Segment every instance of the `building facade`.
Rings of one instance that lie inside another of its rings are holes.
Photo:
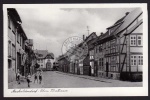
[[[8,16],[8,74],[9,72],[8,76],[8,80],[9,82],[14,81],[14,80],[16,77],[16,73],[19,72],[20,72],[22,76],[23,74],[21,69],[23,67],[21,66],[23,54],[25,53],[25,42],[27,39],[27,37],[23,30],[23,29],[21,25],[22,22],[18,13],[16,10],[17,9],[12,8],[8,8],[7,10]]]
[[[28,55],[33,55],[35,54],[31,54],[27,53],[29,52],[29,47],[31,45],[27,44],[26,45],[26,41],[28,41],[28,39],[23,29],[21,23],[22,25],[22,22],[18,13],[16,9],[12,8],[8,8],[7,10],[8,18],[8,82],[12,82],[12,81],[16,80],[16,73],[20,72],[21,76],[26,76],[27,72],[26,69],[27,69],[26,65],[27,67],[27,59]],[[34,58],[34,60],[30,58],[30,61],[34,61],[30,64],[33,65],[34,65],[35,62],[36,64],[36,58]],[[32,50],[32,48],[30,48],[31,52]],[[33,47],[33,44],[32,45]],[[32,70],[32,67],[31,68]]]
[[[35,53],[37,58],[37,62],[40,66],[40,69],[44,71],[52,70],[53,67],[54,57],[53,53],[49,53],[48,50],[35,50],[34,53]]]
[[[100,77],[105,77],[114,79],[131,80],[141,80],[142,78],[142,70],[143,60],[142,51],[143,53],[142,44],[142,20],[142,13],[141,9],[135,9],[135,10],[129,13],[128,13],[122,18],[116,22],[113,26],[109,27],[107,32],[99,38],[95,47],[95,60],[99,61],[98,62],[98,67],[99,65],[98,72]],[[98,54],[96,50],[99,48],[99,52]]]

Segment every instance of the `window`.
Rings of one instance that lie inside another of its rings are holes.
[[[94,56],[90,56],[90,59],[94,59]]]
[[[103,58],[100,58],[99,60],[99,64],[101,71],[103,67]]]
[[[15,50],[15,45],[12,44],[12,56],[15,60],[15,53],[16,55]]]
[[[39,57],[43,57],[43,55],[41,54],[39,54]]]
[[[11,54],[11,41],[8,41],[8,55],[10,58]]]
[[[131,35],[130,38],[130,45],[132,46],[136,46],[136,36],[135,35]]]
[[[12,60],[8,59],[8,66],[9,70],[11,67],[11,61]]]
[[[102,52],[102,43],[99,47],[99,52]]]
[[[17,42],[20,43],[20,34],[18,32],[17,37]]]
[[[143,56],[141,55],[132,55],[131,58],[131,66],[142,65],[143,65]]]
[[[143,36],[139,35],[137,37],[137,44],[138,46],[142,46],[142,37]]]
[[[138,65],[143,65],[143,56],[139,56],[138,63]]]
[[[112,56],[111,59],[111,67],[116,67],[116,56]]]

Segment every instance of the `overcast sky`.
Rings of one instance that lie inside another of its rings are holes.
[[[106,8],[97,8],[87,9],[79,8],[81,9],[75,8],[77,9],[73,8],[53,9],[35,8],[37,9],[21,8],[17,8],[17,10],[21,18],[23,28],[26,34],[29,39],[33,39],[34,43],[34,48],[37,49],[42,50],[46,50],[46,49],[50,52],[54,53],[54,56],[57,57],[57,56],[62,54],[61,49],[64,41],[68,38],[72,36],[78,36],[82,38],[83,34],[86,36],[88,35],[87,28],[88,25],[89,27],[90,33],[95,31],[98,36],[102,32],[106,32],[106,28],[112,25],[119,19],[124,16],[126,12],[129,12],[133,10],[133,8],[124,8],[126,9],[120,8],[112,8],[114,9]]]

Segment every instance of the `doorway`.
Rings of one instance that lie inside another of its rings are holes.
[[[109,63],[107,61],[106,63],[106,77],[108,77],[109,67]]]
[[[17,68],[19,71],[21,75],[25,74],[22,72],[21,61],[21,54],[17,52]]]

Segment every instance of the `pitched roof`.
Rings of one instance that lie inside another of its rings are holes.
[[[14,8],[7,8],[8,14],[12,16],[13,16],[13,18],[17,21],[21,22],[22,24],[22,21],[16,9]]]
[[[54,59],[54,54],[52,53],[48,53],[46,57],[47,59],[47,57],[50,59]],[[49,57],[50,57],[51,58],[49,58]]]
[[[47,50],[34,50],[35,53],[37,58],[39,59],[43,59],[47,56],[48,52]]]
[[[115,33],[114,31],[114,34],[118,34],[119,33],[128,27],[141,13],[142,15],[142,9],[140,8],[136,8],[136,9],[130,12],[125,18],[123,23],[116,31]]]
[[[97,36],[96,33],[97,32],[93,32],[83,41],[86,41],[87,43],[88,38],[92,36],[93,34]]]
[[[120,19],[112,26],[110,28],[116,25],[117,24],[121,23],[119,27],[113,32],[111,32],[113,33],[109,35],[109,32],[108,31],[104,34],[102,36],[98,37],[98,41],[97,39],[98,42],[104,39],[108,38],[117,34],[121,32],[129,26],[142,12],[142,9],[140,8],[136,8],[136,9],[132,11],[122,18]],[[143,22],[141,22],[136,25],[137,26]]]
[[[106,29],[109,29],[119,25],[120,24],[124,21],[124,19],[127,15],[123,17],[116,22],[114,22],[116,23],[111,26]]]

